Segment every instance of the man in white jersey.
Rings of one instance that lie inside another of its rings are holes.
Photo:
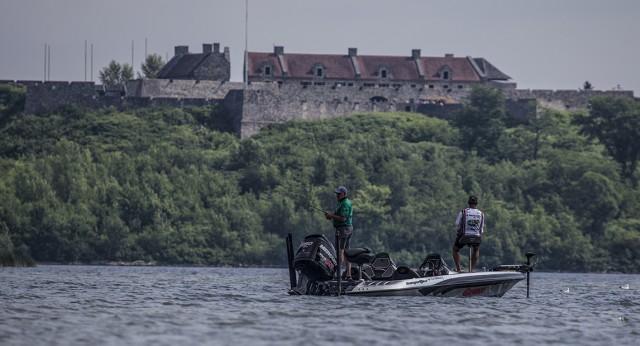
[[[476,208],[479,200],[474,196],[470,196],[468,200],[468,208],[461,210],[458,214],[456,221],[457,236],[453,248],[453,256],[457,272],[461,272],[459,250],[465,246],[469,246],[473,248],[470,271],[472,272],[479,258],[479,248],[484,230],[484,216],[483,212]]]

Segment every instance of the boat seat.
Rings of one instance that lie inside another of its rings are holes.
[[[404,280],[418,278],[420,277],[415,271],[406,266],[398,266],[398,267],[394,272],[391,278],[391,280]]]
[[[376,254],[371,263],[374,274],[373,280],[379,280],[390,279],[397,268],[395,264],[388,254],[383,252]]]
[[[348,262],[359,265],[370,263],[374,257],[370,249],[366,248],[354,248],[345,250],[345,255]]]
[[[448,275],[450,271],[447,266],[446,263],[439,254],[429,254],[425,259],[419,268],[419,274],[426,277],[433,276]]]
[[[363,253],[371,253],[371,250],[365,247],[363,248],[350,248],[345,250],[345,255],[348,257],[355,257]]]

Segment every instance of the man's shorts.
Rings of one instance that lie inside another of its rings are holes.
[[[478,248],[481,242],[481,237],[476,236],[472,236],[458,235],[455,240],[454,247],[461,249],[466,246],[469,246],[475,248],[473,249]]]
[[[338,227],[335,229],[336,233],[337,238],[338,236],[339,245],[339,249],[349,249],[350,243],[350,239],[353,232],[353,227],[351,226],[341,226],[343,227]]]

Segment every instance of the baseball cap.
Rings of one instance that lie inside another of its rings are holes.
[[[346,193],[348,192],[347,188],[343,186],[340,186],[336,188],[335,191],[336,194],[343,193],[347,194]]]

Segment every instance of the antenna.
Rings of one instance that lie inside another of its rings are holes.
[[[94,47],[93,43],[91,43],[90,48],[90,77],[92,82],[94,81],[93,76],[93,47]]]
[[[244,88],[246,89],[248,86],[248,32],[249,4],[248,0],[245,0],[245,42],[244,63]]]
[[[147,39],[145,36],[145,54],[144,52],[145,60],[148,56],[148,52],[147,47],[148,47],[147,43]]]
[[[84,80],[86,83],[87,79],[87,40],[85,40],[84,43]]]
[[[132,40],[131,45],[131,66],[133,70],[134,62],[134,40]]]
[[[47,79],[47,43],[45,43],[44,46],[44,70],[43,81],[46,81]]]
[[[49,45],[47,45],[48,56],[47,57],[47,80],[50,81],[51,77],[51,46]]]

